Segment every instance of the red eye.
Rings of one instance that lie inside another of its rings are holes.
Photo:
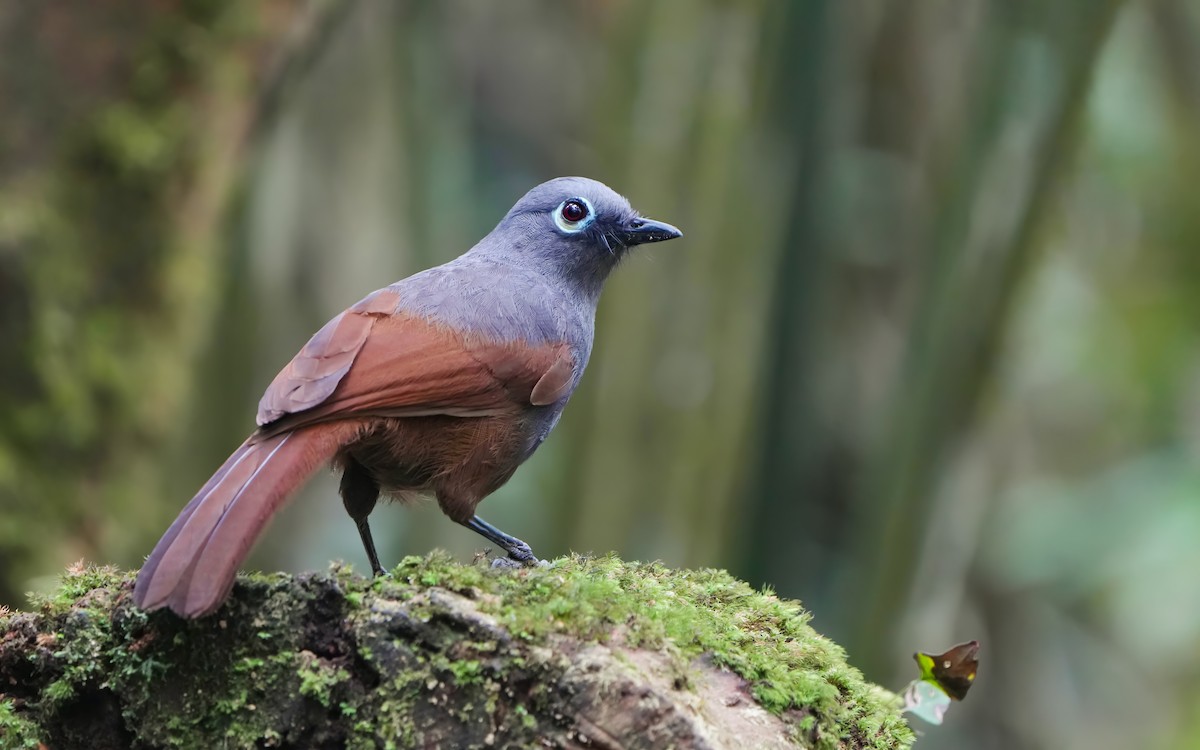
[[[588,208],[579,199],[572,199],[565,202],[562,206],[561,211],[561,215],[564,220],[572,224],[580,222],[588,216]]]

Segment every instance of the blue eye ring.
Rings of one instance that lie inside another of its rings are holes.
[[[575,197],[565,200],[557,206],[553,213],[554,222],[561,231],[570,234],[577,233],[587,228],[595,220],[595,213],[591,204],[585,197]]]

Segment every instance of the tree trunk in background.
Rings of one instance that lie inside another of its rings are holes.
[[[146,513],[143,499],[161,495],[168,483],[170,447],[188,413],[194,355],[208,337],[224,276],[226,255],[219,239],[223,214],[243,160],[247,132],[256,115],[260,90],[284,58],[286,36],[313,8],[297,0],[226,2],[9,2],[0,11],[0,102],[0,327],[0,547],[0,602],[16,603],[33,572],[57,569],[70,560],[106,550],[105,557],[132,562],[176,506],[163,503],[162,514]]]

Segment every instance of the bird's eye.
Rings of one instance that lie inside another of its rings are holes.
[[[564,203],[561,210],[561,214],[564,220],[570,223],[577,223],[585,218],[588,213],[587,208],[579,200],[569,200]]]
[[[592,220],[592,211],[589,203],[584,198],[572,198],[561,203],[555,212],[554,219],[557,226],[565,232],[573,233],[581,230]]]

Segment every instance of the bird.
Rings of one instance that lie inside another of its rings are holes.
[[[270,383],[257,406],[256,430],[236,449],[180,512],[140,569],[134,588],[134,604],[147,612],[165,607],[187,620],[211,614],[228,598],[240,566],[270,519],[309,477],[326,464],[341,472],[339,495],[356,526],[373,574],[384,575],[367,520],[382,494],[403,501],[432,494],[446,517],[480,534],[505,553],[504,563],[515,566],[539,563],[528,544],[484,521],[474,512],[481,501],[505,483],[553,430],[584,372],[592,350],[597,306],[606,278],[634,246],[680,238],[683,232],[669,224],[640,216],[627,199],[600,182],[582,177],[560,177],[537,185],[520,198],[492,230],[463,255],[372,292],[324,325]]]

